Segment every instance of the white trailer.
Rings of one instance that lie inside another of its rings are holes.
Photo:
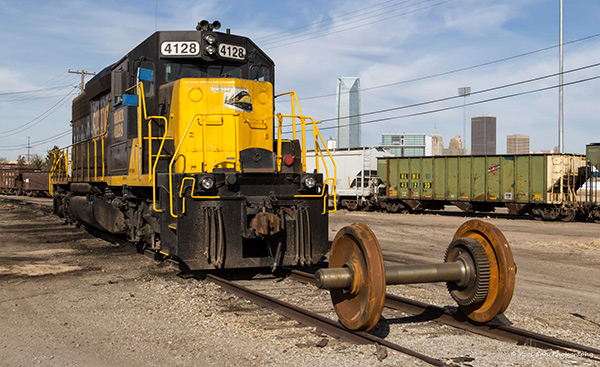
[[[394,156],[390,152],[380,147],[364,147],[358,148],[330,150],[336,165],[336,181],[338,206],[352,210],[359,209],[368,209],[373,205],[377,205],[377,196],[375,191],[381,182],[377,174],[377,158]],[[307,172],[312,172],[316,169],[315,156],[315,151],[307,151],[306,156],[306,166]],[[333,177],[333,165],[326,160],[329,177]],[[319,160],[319,171],[324,173],[323,162]]]

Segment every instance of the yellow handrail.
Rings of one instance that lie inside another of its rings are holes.
[[[182,198],[182,210],[181,214],[185,214],[185,196],[183,196],[184,182],[187,180],[192,180],[192,186],[190,194],[190,198],[191,197],[195,199],[218,199],[221,197],[219,196],[202,196],[194,195],[194,190],[196,181],[195,177],[184,177],[181,182],[180,187],[179,197]]]
[[[172,178],[173,174],[172,169],[173,164],[179,159],[179,152],[183,143],[188,136],[188,133],[195,119],[200,116],[202,117],[202,150],[203,154],[202,159],[202,172],[205,172],[206,150],[206,142],[205,128],[206,122],[204,119],[208,116],[239,116],[239,113],[198,113],[193,115],[175,151],[169,164],[169,187],[170,209],[170,213],[172,217],[177,218],[179,217],[173,212],[173,182]],[[238,130],[238,125],[234,123],[234,127],[236,139],[236,148],[237,150]],[[237,154],[234,163],[234,168],[239,165]],[[180,155],[185,159],[185,155]],[[197,120],[200,124],[200,119]],[[185,180],[185,178],[181,181]]]
[[[57,156],[54,152],[53,168],[51,169],[50,184],[58,166],[63,158],[65,159],[65,179],[69,177],[69,164],[71,163],[69,157],[69,149],[71,149],[71,160],[74,157],[80,157],[81,171],[80,178],[83,180],[85,176],[83,165],[83,161],[84,153],[82,148],[85,143],[87,150],[87,171],[88,181],[91,180],[90,154],[89,150],[90,142],[93,141],[94,145],[94,180],[97,181],[97,140],[102,138],[102,153],[101,157],[102,165],[102,181],[105,177],[104,148],[104,141],[108,131],[107,127],[108,123],[110,106],[110,102],[104,107],[107,111],[103,131],[86,139],[59,149],[60,154]],[[49,190],[52,194],[52,189]]]
[[[336,194],[337,168],[334,159],[319,131],[317,125],[321,121],[316,121],[310,117],[302,114],[297,95],[294,91],[277,94],[275,98],[285,95],[290,95],[292,115],[277,114],[278,127],[277,131],[278,137],[277,153],[276,158],[279,172],[281,169],[281,164],[282,156],[281,152],[282,146],[282,133],[283,117],[292,118],[292,124],[293,138],[296,139],[296,128],[295,119],[299,118],[301,126],[301,141],[302,155],[301,159],[302,167],[302,171],[306,173],[306,124],[308,119],[313,126],[313,135],[315,147],[315,162],[318,173],[319,171],[319,157],[325,169],[325,186],[321,194],[309,195],[295,195],[295,197],[324,197],[324,206],[323,215],[327,210],[327,194],[324,189],[330,181],[334,199],[334,208],[332,212],[337,211],[337,192]],[[333,165],[334,172],[334,177],[329,177],[329,172],[320,146],[319,141],[323,144],[330,159]],[[298,115],[294,114],[296,106],[298,110]]]

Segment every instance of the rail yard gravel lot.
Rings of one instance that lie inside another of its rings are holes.
[[[423,362],[390,350],[386,358],[372,345],[356,345],[337,340],[221,290],[218,286],[186,276],[170,263],[154,261],[135,252],[133,248],[98,239],[50,214],[49,200],[0,197],[0,341],[0,366],[160,366],[164,365],[185,366],[426,366]],[[495,215],[480,218],[499,226],[511,244],[518,268],[516,290],[506,315],[518,327],[596,347],[600,346],[600,225],[593,223],[542,222],[528,219],[510,219]],[[573,354],[566,354],[496,341],[385,309],[384,320],[374,331],[377,335],[430,356],[462,366],[597,366],[600,361]],[[410,215],[342,211],[331,215],[330,240],[343,225],[361,221],[368,224],[379,238],[387,264],[411,264],[443,261],[445,250],[454,232],[467,218],[458,213]],[[258,280],[240,282],[276,297],[334,318],[328,292],[287,279],[281,280],[263,274]],[[388,286],[388,292],[443,306],[455,305],[442,284]]]

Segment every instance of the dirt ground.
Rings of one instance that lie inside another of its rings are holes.
[[[130,247],[113,244],[91,236],[80,229],[64,225],[61,220],[50,215],[47,200],[14,201],[10,198],[0,198],[0,366],[160,366],[164,365],[239,366],[332,366],[424,366],[422,362],[394,352],[380,362],[372,345],[353,345],[323,335],[318,331],[281,317],[221,290],[215,285],[189,278],[167,263],[159,263],[138,254]],[[600,225],[592,223],[568,223],[507,219],[502,216],[480,218],[499,227],[510,241],[518,268],[515,294],[506,315],[516,326],[596,347],[600,346]],[[446,361],[457,361],[462,366],[550,366],[559,365],[596,366],[600,361],[582,357],[499,342],[428,322],[421,322],[388,310],[384,312],[389,340]],[[331,215],[330,238],[343,226],[358,221],[368,224],[378,237],[387,263],[403,264],[441,262],[454,231],[467,219],[458,213],[412,215],[352,212],[339,212]],[[327,292],[288,280],[266,279],[253,283],[275,295],[334,317]],[[391,286],[389,292],[444,306],[454,305],[443,284]]]

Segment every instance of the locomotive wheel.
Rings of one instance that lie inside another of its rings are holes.
[[[351,286],[346,289],[338,288],[330,290],[331,298],[340,321],[346,328],[353,330],[360,330],[367,331],[372,329],[379,321],[384,303],[386,286],[384,262],[378,241],[369,227],[361,223],[355,223],[349,226],[344,227],[337,233],[332,245],[329,261],[329,268],[338,268],[345,267],[350,269],[353,274],[353,280]]]
[[[513,294],[515,282],[516,268],[511,250],[507,240],[500,230],[495,226],[480,220],[474,219],[466,222],[459,227],[454,236],[454,240],[464,237],[476,239],[485,251],[489,265],[489,284],[487,294],[484,300],[476,303],[461,305],[459,303],[459,309],[470,319],[476,322],[484,323],[489,321],[499,314],[503,313],[510,303]],[[449,284],[449,288],[452,288],[452,284]]]

